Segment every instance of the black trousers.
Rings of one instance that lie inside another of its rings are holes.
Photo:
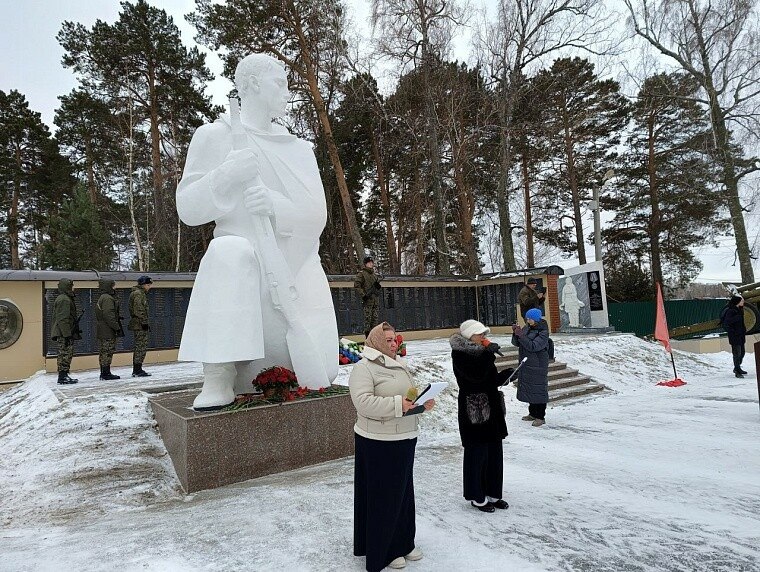
[[[540,404],[529,404],[529,409],[528,407],[529,415],[537,419],[545,420],[545,414],[547,403],[542,403]]]
[[[742,363],[743,359],[745,355],[745,345],[743,344],[731,345],[733,358],[734,368],[734,372],[737,373]]]
[[[486,443],[469,444],[464,446],[463,476],[464,494],[465,499],[481,504],[485,501],[487,496],[497,499],[502,499],[503,471],[503,455],[502,440]]]
[[[394,441],[382,441],[366,438],[355,434],[354,522],[354,555],[366,557],[366,571],[371,572],[380,571],[396,558],[410,553],[413,549],[416,530],[413,473],[414,456],[417,438]]]

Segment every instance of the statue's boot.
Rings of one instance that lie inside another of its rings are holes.
[[[235,393],[234,389],[237,373],[234,363],[203,363],[204,379],[203,386],[201,392],[194,401],[193,405],[193,409],[197,411],[213,411],[221,409],[233,403],[235,398]]]
[[[236,379],[234,389],[236,395],[244,394],[257,393],[257,392],[252,383],[255,378],[262,369],[260,365],[256,366],[253,361],[241,361],[239,362],[235,362],[236,374]]]

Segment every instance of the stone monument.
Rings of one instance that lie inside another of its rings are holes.
[[[181,221],[191,226],[215,222],[214,236],[201,262],[189,304],[178,359],[203,363],[204,386],[192,405],[196,411],[211,411],[233,403],[236,393],[251,392],[251,382],[263,368],[279,365],[295,371],[300,385],[315,389],[328,386],[337,375],[337,325],[329,286],[318,256],[319,239],[327,220],[325,196],[312,146],[271,121],[284,115],[290,97],[285,69],[275,58],[260,53],[244,57],[235,70],[235,82],[240,100],[231,100],[230,114],[199,128],[193,136],[175,201]]]

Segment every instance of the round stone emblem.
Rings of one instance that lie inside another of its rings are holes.
[[[0,299],[0,350],[8,347],[14,344],[19,338],[23,329],[23,320],[22,315],[17,306],[7,299]]]

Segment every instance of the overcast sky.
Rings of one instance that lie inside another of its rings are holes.
[[[52,128],[55,110],[58,106],[58,96],[66,94],[77,85],[72,72],[61,66],[62,49],[55,38],[64,20],[78,21],[89,28],[98,19],[113,23],[118,16],[120,5],[117,0],[0,0],[0,89],[6,92],[14,88],[25,95],[32,109],[41,113],[43,121]],[[740,280],[738,265],[734,265],[734,243],[731,237],[720,239],[721,246],[717,249],[710,247],[703,247],[699,254],[705,268],[697,280],[701,281]],[[183,17],[194,9],[194,0],[150,0],[151,4],[164,9],[170,14],[181,31],[183,39],[188,45],[194,45],[194,30]],[[201,47],[207,55],[207,65],[217,77],[209,86],[208,91],[216,104],[222,105],[231,86],[227,79],[221,77],[222,65],[218,57]],[[368,30],[369,0],[348,0],[348,6],[357,29]],[[755,208],[755,212],[746,216],[747,228],[751,241],[757,236],[760,225],[760,208]],[[459,59],[467,59],[466,42],[460,39],[455,54]],[[565,267],[573,265],[573,261],[553,261]],[[760,275],[760,262],[754,266],[756,275]],[[593,257],[593,244],[586,250]]]

